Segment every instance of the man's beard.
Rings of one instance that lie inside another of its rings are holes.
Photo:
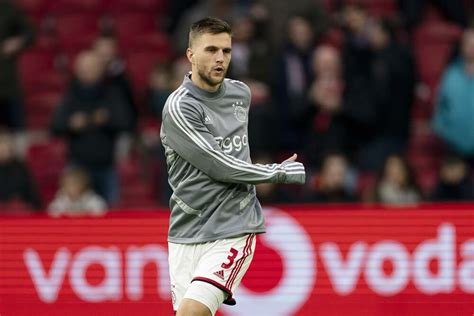
[[[217,80],[212,79],[211,74],[212,70],[210,71],[206,74],[203,70],[199,69],[198,72],[198,74],[203,81],[207,84],[212,87],[214,87],[222,83],[225,77],[226,73],[226,70],[223,74],[222,78]]]

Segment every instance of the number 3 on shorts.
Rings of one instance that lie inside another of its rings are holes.
[[[221,267],[225,269],[229,269],[232,265],[234,262],[234,261],[238,254],[238,250],[234,249],[236,248],[231,248],[230,251],[231,254],[226,258],[230,261],[227,263],[222,263]]]

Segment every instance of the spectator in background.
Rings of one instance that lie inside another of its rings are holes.
[[[422,196],[421,191],[416,182],[414,173],[407,161],[402,156],[394,154],[389,156],[386,160],[376,182],[374,190],[372,194],[372,200],[379,203],[390,204],[405,204],[418,203],[422,201]]]
[[[17,131],[24,129],[24,110],[22,101],[20,83],[17,73],[17,61],[22,50],[32,43],[33,39],[33,30],[25,15],[12,1],[0,0],[0,124]]]
[[[69,216],[100,215],[104,214],[107,208],[107,203],[90,188],[90,179],[87,173],[83,170],[76,168],[72,168],[64,171],[60,181],[60,188],[54,199],[48,207],[48,211],[49,215],[56,217],[64,215]]]
[[[330,24],[330,18],[322,2],[328,1],[314,0],[282,1],[267,0],[251,1],[252,5],[249,8],[249,13],[259,25],[265,25],[264,29],[259,26],[258,31],[263,33],[262,35],[269,43],[273,50],[281,50],[285,43],[287,31],[287,22],[291,17],[304,15],[311,24],[310,26],[314,36],[317,38],[324,34]]]
[[[250,79],[262,83],[269,84],[270,78],[270,64],[271,58],[269,58],[270,50],[266,42],[256,37],[256,24],[250,16],[239,16],[233,23],[234,27],[232,39],[232,65],[229,71],[229,77],[246,82]]]
[[[314,187],[311,192],[307,193],[305,200],[308,202],[319,203],[333,203],[356,202],[357,198],[353,195],[347,187],[348,169],[348,164],[345,156],[339,153],[331,153],[326,155],[323,161],[321,170]]]
[[[376,104],[373,99],[372,56],[372,52],[369,39],[370,18],[365,7],[358,4],[354,3],[345,5],[342,12],[342,19],[346,32],[345,38],[342,49],[342,62],[344,67],[343,76],[345,82],[343,108],[343,125],[346,130],[346,135],[344,143],[344,152],[355,165],[361,167],[362,162],[359,157],[361,150],[371,139],[375,134],[375,129],[377,118]]]
[[[15,157],[15,153],[13,141],[13,136],[9,133],[5,131],[0,131],[0,203],[8,202],[15,199],[19,199],[24,202],[28,203],[33,209],[41,209],[41,202],[37,190],[27,166],[21,161]]]
[[[243,81],[249,86],[251,94],[251,104],[252,108],[249,114],[249,122],[248,131],[249,141],[252,145],[252,150],[259,155],[262,154],[273,155],[279,147],[280,132],[278,128],[279,118],[271,96],[269,83],[270,79],[270,65],[271,59],[269,56],[270,51],[268,45],[264,40],[257,38],[256,24],[252,17],[248,16],[240,16],[234,20],[232,43],[232,64],[229,71],[229,78]]]
[[[137,109],[134,103],[133,90],[128,75],[127,75],[125,62],[120,58],[118,43],[116,38],[112,36],[102,35],[95,40],[93,47],[94,50],[105,64],[105,79],[107,83],[115,85],[118,90],[123,93],[123,97],[129,107],[129,111],[133,114],[133,127],[136,127],[137,113]]]
[[[461,47],[461,55],[448,66],[441,81],[433,121],[433,126],[435,133],[439,136],[450,146],[452,150],[465,159],[474,167],[474,126],[473,122],[474,114],[474,28],[468,28],[463,32]]]
[[[443,159],[440,170],[440,177],[437,185],[432,195],[432,199],[435,201],[451,201],[449,202],[470,200],[474,199],[474,184],[469,175],[469,169],[465,162],[458,157],[450,155]]]
[[[299,121],[300,126],[306,126],[303,136],[305,147],[305,156],[310,166],[315,167],[320,166],[325,154],[332,151],[341,151],[345,148],[343,142],[347,138],[344,124],[343,111],[343,101],[344,81],[342,77],[342,69],[340,53],[335,47],[328,45],[320,45],[314,51],[312,57],[312,69],[315,78],[308,92],[309,96],[308,108],[303,112]]]
[[[75,62],[75,76],[60,105],[56,108],[51,125],[51,129],[54,134],[66,137],[69,142],[69,156],[70,164],[81,167],[89,172],[94,190],[107,200],[110,205],[118,201],[118,178],[114,156],[117,137],[119,133],[130,129],[132,125],[132,116],[122,94],[116,86],[108,84],[104,80],[104,65],[99,56],[94,51],[86,51],[79,54]]]
[[[246,83],[250,89],[251,97],[251,110],[249,111],[248,132],[249,142],[252,148],[252,152],[258,155],[262,154],[266,154],[271,156],[277,153],[280,148],[280,140],[282,132],[279,126],[279,116],[276,110],[267,85],[259,81],[251,80],[247,80]]]
[[[282,135],[282,148],[288,150],[293,150],[304,146],[300,141],[304,130],[298,122],[307,107],[307,91],[312,80],[311,67],[311,54],[314,47],[314,33],[310,23],[305,17],[299,16],[293,16],[288,21],[288,40],[286,46],[278,57],[275,69],[276,73],[274,76],[274,89],[273,94],[278,105],[278,111],[282,118],[281,125],[285,127],[285,134]]]
[[[341,142],[345,152],[359,169],[372,171],[380,169],[386,157],[391,153],[403,153],[408,142],[411,110],[414,96],[415,78],[413,57],[410,51],[396,39],[396,29],[389,20],[370,18],[364,6],[353,4],[345,5],[343,13],[343,20],[347,31],[343,49],[343,58],[345,87],[341,115],[342,124],[345,136]]]
[[[373,19],[368,34],[369,43],[372,50],[371,75],[370,90],[375,109],[376,119],[372,135],[360,154],[359,163],[364,169],[379,170],[388,155],[392,153],[398,153],[403,154],[408,143],[411,117],[411,111],[414,98],[414,93],[416,81],[414,60],[410,50],[396,39],[396,29],[392,22],[385,18],[380,19]]]
[[[157,63],[154,67],[152,72],[150,76],[149,84],[147,92],[147,100],[148,106],[151,111],[155,116],[159,117],[161,122],[161,114],[166,101],[168,97],[174,89],[172,85],[172,74],[169,65],[160,63]]]

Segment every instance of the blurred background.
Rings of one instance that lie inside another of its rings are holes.
[[[170,189],[167,184],[166,166],[159,138],[161,112],[168,95],[179,86],[190,67],[184,56],[190,23],[206,16],[218,16],[233,25],[233,58],[228,77],[246,82],[253,92],[249,123],[249,140],[253,161],[264,163],[280,161],[296,151],[309,172],[304,188],[269,184],[257,186],[261,204],[296,203],[337,203],[354,202],[411,205],[426,201],[473,201],[474,125],[474,2],[469,0],[369,0],[353,1],[331,0],[271,0],[181,0],[0,0],[0,211],[17,213],[48,210],[51,215],[92,213],[100,214],[109,209],[154,209],[168,204]]]

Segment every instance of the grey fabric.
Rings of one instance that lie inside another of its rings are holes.
[[[198,243],[239,236],[248,233],[264,233],[264,220],[259,202],[256,197],[255,184],[269,182],[302,184],[305,180],[305,172],[302,163],[286,161],[281,164],[251,164],[247,127],[250,104],[250,90],[243,82],[225,79],[217,92],[213,93],[201,89],[192,83],[189,73],[179,88],[170,95],[163,110],[161,132],[161,140],[165,150],[170,185],[174,191],[170,201],[171,214],[168,241],[175,243]]]

